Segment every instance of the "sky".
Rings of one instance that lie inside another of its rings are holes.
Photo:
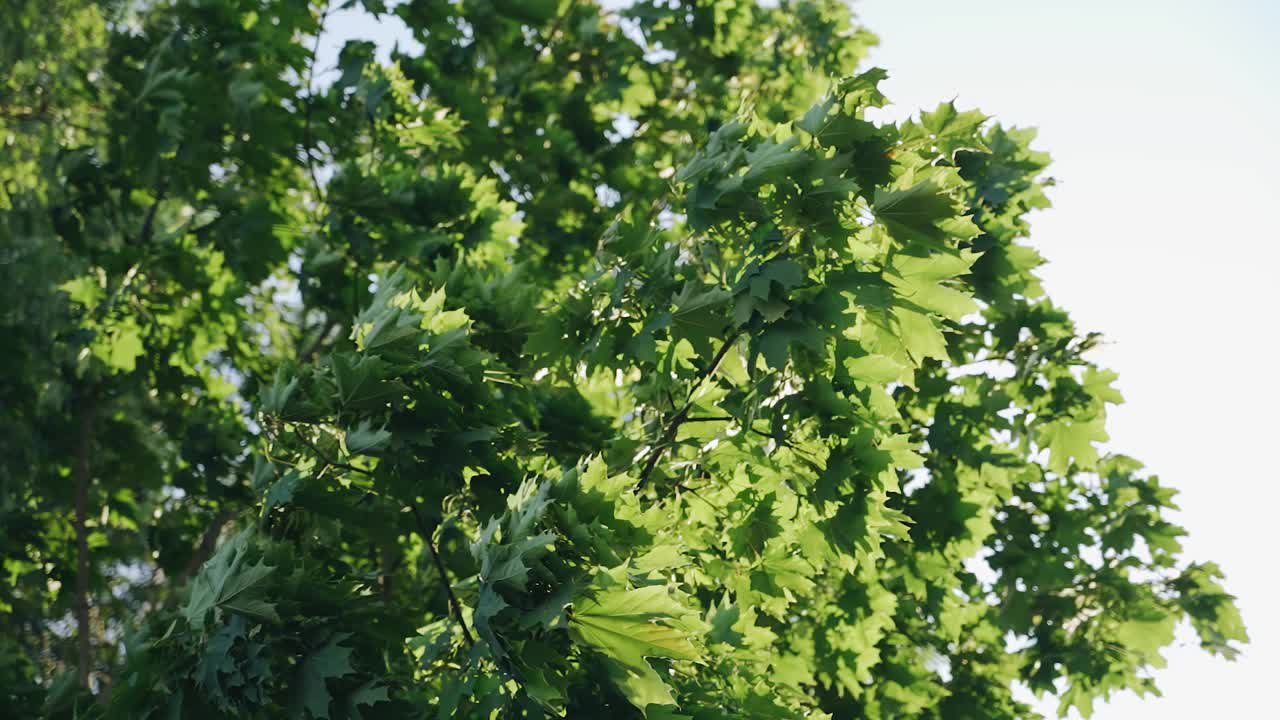
[[[1136,457],[1180,493],[1178,521],[1191,532],[1184,545],[1188,559],[1220,563],[1253,640],[1235,664],[1203,654],[1185,627],[1156,676],[1165,696],[1140,699],[1128,692],[1095,707],[1094,720],[1122,720],[1280,717],[1274,685],[1280,672],[1280,471],[1268,456],[1280,440],[1275,414],[1280,407],[1280,301],[1280,173],[1280,0],[1072,0],[861,0],[854,6],[863,23],[882,38],[869,62],[891,72],[883,88],[895,105],[885,114],[896,120],[954,98],[962,108],[977,107],[1004,124],[1040,128],[1039,148],[1054,155],[1052,208],[1035,215],[1031,242],[1050,262],[1040,271],[1051,298],[1070,311],[1082,330],[1102,332],[1108,342],[1092,356],[1121,375],[1117,385],[1128,402],[1110,412],[1110,448]],[[405,44],[403,24],[346,13],[330,19],[320,67],[331,65],[343,41],[355,37],[379,40],[384,60],[397,36]],[[1040,704],[1051,717],[1056,701]]]
[[[889,115],[901,118],[954,97],[960,107],[980,109],[1004,124],[1039,128],[1038,148],[1054,155],[1053,208],[1034,215],[1031,243],[1050,261],[1041,271],[1048,294],[1086,330],[1102,332],[1108,341],[1092,358],[1118,372],[1126,403],[1109,413],[1110,448],[1137,457],[1179,494],[1188,558],[1219,562],[1239,603],[1253,642],[1236,663],[1209,657],[1184,632],[1156,676],[1165,696],[1140,700],[1130,692],[1095,708],[1094,720],[1280,717],[1275,687],[1280,675],[1280,517],[1280,471],[1270,455],[1280,441],[1276,412],[1280,407],[1280,224],[1280,7],[1276,0],[1203,0],[1196,2],[1001,0],[863,0],[854,6],[862,22],[882,39],[869,61],[891,73],[882,88],[895,104]]]

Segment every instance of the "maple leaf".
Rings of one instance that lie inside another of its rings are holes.
[[[638,708],[647,714],[650,705],[675,705],[671,691],[645,659],[652,657],[688,660],[697,660],[701,656],[689,640],[687,633],[664,623],[687,613],[662,585],[629,590],[611,589],[601,591],[593,596],[575,601],[569,625],[570,634],[576,642],[601,653],[607,660],[610,676],[623,694]]]
[[[328,680],[344,677],[355,672],[350,661],[353,649],[339,644],[350,637],[351,633],[341,632],[331,634],[324,643],[309,651],[299,664],[295,675],[293,697],[290,709],[292,717],[301,718],[307,715],[318,720],[328,720],[333,697],[327,684]]]
[[[216,608],[226,609],[260,619],[278,620],[274,605],[254,596],[259,585],[275,569],[261,560],[250,564],[246,561],[252,549],[252,528],[243,531],[232,540],[220,547],[217,553],[203,566],[193,582],[189,599],[182,612],[189,622],[198,629],[204,626],[208,612]]]

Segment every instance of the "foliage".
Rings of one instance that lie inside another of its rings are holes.
[[[1182,559],[1171,491],[1128,456],[1099,454],[1116,377],[1086,357],[1099,338],[1079,330],[1037,283],[1027,213],[1046,206],[1047,156],[1030,148],[1035,135],[945,103],[901,125],[875,122],[884,72],[857,68],[872,39],[839,0],[635,2],[619,8],[578,0],[358,3],[374,15],[395,13],[423,47],[378,63],[372,42],[347,42],[334,69],[316,66],[319,37],[338,3],[201,0],[139,4],[25,1],[0,18],[0,55],[15,68],[0,85],[3,332],[10,338],[0,379],[0,521],[6,582],[0,586],[0,690],[18,716],[212,717],[1035,718],[1013,692],[1019,682],[1083,711],[1121,688],[1147,693],[1178,622],[1189,620],[1205,649],[1231,658],[1247,637],[1216,566]]]

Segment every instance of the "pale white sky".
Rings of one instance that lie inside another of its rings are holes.
[[[1093,357],[1120,373],[1119,387],[1128,401],[1110,414],[1111,447],[1143,460],[1166,484],[1181,490],[1179,521],[1188,528],[1187,557],[1219,562],[1237,596],[1253,641],[1236,664],[1208,657],[1190,642],[1165,652],[1170,665],[1156,675],[1165,697],[1138,699],[1129,693],[1095,709],[1096,720],[1280,718],[1275,685],[1280,669],[1280,561],[1280,472],[1269,455],[1280,443],[1279,303],[1280,235],[1276,219],[1280,198],[1280,3],[1275,0],[1107,0],[862,0],[854,5],[863,22],[882,39],[870,62],[891,72],[885,88],[899,117],[954,97],[962,107],[977,107],[1005,123],[1040,128],[1039,147],[1054,154],[1054,207],[1035,216],[1032,241],[1051,263],[1041,271],[1049,294],[1086,329],[1100,331],[1112,342]]]
[[[895,103],[889,115],[900,118],[954,97],[961,107],[976,107],[1007,124],[1040,128],[1039,148],[1054,154],[1054,208],[1036,215],[1032,242],[1051,262],[1041,273],[1052,298],[1071,312],[1083,329],[1103,332],[1110,341],[1094,358],[1118,372],[1127,403],[1112,411],[1109,426],[1112,449],[1135,456],[1181,493],[1179,521],[1192,533],[1185,543],[1187,558],[1217,561],[1226,572],[1228,589],[1237,595],[1253,641],[1237,663],[1207,657],[1185,631],[1166,655],[1170,665],[1157,673],[1165,697],[1141,699],[1128,693],[1096,708],[1096,720],[1239,718],[1247,720],[1280,717],[1273,684],[1280,669],[1280,561],[1280,473],[1268,458],[1280,441],[1280,362],[1280,302],[1280,212],[1280,0],[968,0],[862,0],[854,5],[863,22],[883,40],[870,61],[891,71],[884,90]],[[320,66],[331,65],[343,41],[355,37],[380,40],[384,56],[404,28],[395,17],[381,27],[368,17],[344,12],[330,21]],[[1051,717],[1056,701],[1042,705]]]

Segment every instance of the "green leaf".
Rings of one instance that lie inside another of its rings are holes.
[[[590,597],[575,601],[569,627],[575,642],[600,653],[607,658],[610,676],[623,694],[644,713],[650,705],[671,705],[675,702],[670,690],[645,659],[651,657],[689,660],[698,660],[700,655],[685,632],[665,624],[686,613],[663,586],[651,586],[630,590],[609,589]]]
[[[943,284],[967,273],[974,260],[973,256],[951,253],[934,253],[919,255],[897,253],[891,257],[884,275],[902,297],[914,304],[948,319],[958,321],[965,316],[977,311],[978,307],[969,294]]]
[[[218,608],[234,611],[259,619],[279,621],[274,605],[255,597],[261,583],[276,568],[266,565],[262,559],[250,565],[247,559],[252,550],[252,529],[246,529],[220,548],[205,564],[193,582],[189,599],[181,613],[197,629],[203,628],[209,611]]]
[[[353,720],[362,720],[363,716],[360,707],[371,707],[381,703],[390,701],[387,686],[370,681],[359,687],[347,697],[347,714]]]
[[[939,153],[948,160],[954,160],[957,153],[961,151],[989,151],[979,132],[980,126],[988,120],[987,116],[975,110],[961,112],[957,110],[953,100],[939,105],[934,111],[921,113],[921,126],[932,135]]]
[[[806,347],[815,352],[822,352],[826,338],[823,333],[810,325],[798,321],[782,320],[769,326],[758,340],[757,347],[771,368],[782,369],[785,365],[793,347],[798,346]]]
[[[68,281],[58,286],[60,289],[67,293],[71,300],[89,310],[95,309],[104,298],[104,291],[98,279],[89,275],[85,275]]]
[[[1068,419],[1056,421],[1044,427],[1041,433],[1041,443],[1050,450],[1049,470],[1064,475],[1073,461],[1081,470],[1092,470],[1098,461],[1098,453],[1093,443],[1108,440],[1104,418],[1082,420]]]
[[[276,372],[272,384],[261,392],[259,406],[263,412],[279,415],[284,413],[289,401],[299,384],[299,378],[289,376],[284,367],[279,367]]]
[[[746,183],[759,183],[773,181],[792,175],[811,162],[811,157],[806,151],[795,149],[799,138],[791,137],[778,144],[767,140],[745,154],[749,170],[742,179]]]
[[[356,427],[345,432],[345,443],[347,452],[353,455],[369,454],[373,451],[381,449],[386,446],[391,437],[391,433],[383,428],[375,430],[372,425],[372,421],[365,417]]]
[[[711,629],[707,636],[709,644],[725,644],[740,647],[746,636],[735,630],[734,625],[738,624],[742,617],[741,607],[730,603],[727,593],[718,605],[714,605],[709,609],[707,621]]]
[[[1090,366],[1084,373],[1082,383],[1086,391],[1095,398],[1104,402],[1118,405],[1124,402],[1123,397],[1119,390],[1110,386],[1119,379],[1115,372],[1108,370],[1099,370]]]
[[[673,298],[672,323],[673,334],[690,342],[696,352],[706,358],[714,353],[713,340],[722,337],[727,326],[726,307],[731,297],[728,292],[720,288],[699,289],[693,282],[689,282],[683,288],[680,294]]]
[[[557,16],[560,0],[494,0],[495,7],[506,16],[521,21],[536,23],[548,22]]]
[[[882,384],[897,381],[902,377],[904,369],[899,363],[890,358],[880,355],[863,355],[863,356],[846,358],[843,363],[846,370],[852,378],[868,382]]]
[[[934,244],[944,243],[948,235],[941,222],[956,217],[955,202],[950,195],[934,178],[930,177],[904,188],[893,190],[876,189],[873,206],[875,215],[895,237],[904,242],[922,241]]]
[[[144,352],[141,336],[141,330],[132,319],[127,319],[114,326],[109,330],[102,351],[98,354],[108,367],[116,371],[127,373],[132,372],[136,369],[136,361]]]
[[[286,505],[293,501],[294,496],[302,482],[302,477],[296,470],[290,469],[281,477],[272,484],[263,502],[263,515],[269,514],[274,508]]]
[[[390,369],[389,365],[377,356],[342,353],[330,356],[331,367],[338,393],[338,400],[342,405],[357,408],[377,407],[401,395],[404,391],[402,384],[387,379]]]
[[[291,707],[291,716],[297,718],[308,716],[317,720],[328,720],[333,697],[327,684],[328,680],[342,678],[355,672],[350,661],[353,649],[339,644],[350,637],[350,633],[333,633],[325,643],[309,651],[299,664],[296,672]]]

